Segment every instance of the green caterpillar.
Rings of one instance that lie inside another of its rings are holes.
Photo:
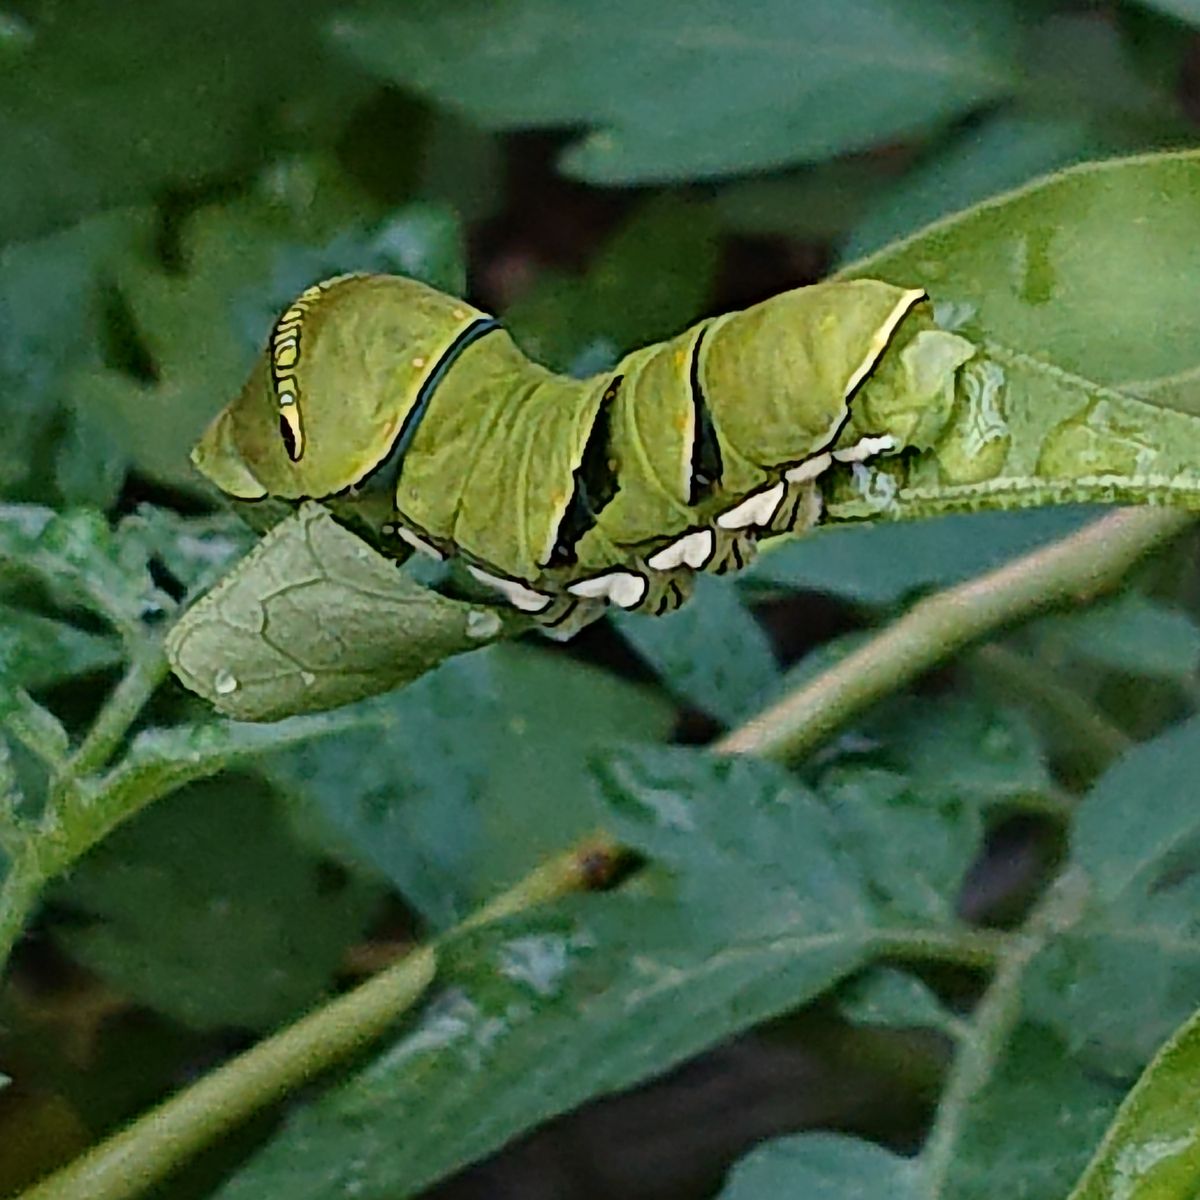
[[[669,341],[635,350],[610,371],[583,381],[559,376],[527,360],[495,318],[411,278],[348,274],[312,286],[284,311],[241,394],[217,416],[192,454],[198,469],[232,497],[336,500],[339,513],[357,510],[378,544],[400,554],[412,547],[438,557],[459,555],[474,576],[547,627],[570,632],[598,616],[609,603],[659,614],[679,605],[690,592],[694,571],[740,568],[763,535],[810,527],[820,518],[819,476],[834,464],[929,447],[949,420],[958,368],[975,352],[970,342],[937,328],[924,292],[872,280],[827,283],[790,291],[745,310],[702,321]]]

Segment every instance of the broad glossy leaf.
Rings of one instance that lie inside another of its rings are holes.
[[[1200,1184],[1200,1133],[1195,1116],[1200,1107],[1200,1017],[1193,1015],[1158,1053],[1121,1106],[1096,1155],[1068,1200],[1183,1200],[1196,1195]]]
[[[590,125],[599,129],[566,152],[563,165],[569,172],[594,182],[642,182],[718,175],[828,157],[934,124],[1002,95],[1015,85],[1018,25],[1016,8],[983,0],[954,4],[937,0],[827,0],[799,5],[782,0],[758,4],[748,22],[744,8],[728,0],[672,0],[652,7],[626,0],[594,10],[542,0],[521,0],[498,8],[481,0],[451,6],[420,0],[402,7],[368,4],[339,17],[330,28],[337,43],[383,78],[417,89],[493,128]]]
[[[347,945],[360,936],[380,897],[380,889],[347,877],[320,854],[301,845],[289,829],[280,804],[259,781],[232,774],[223,781],[209,781],[168,798],[116,832],[74,869],[50,899],[71,911],[67,920],[51,923],[54,936],[83,964],[135,1000],[193,1028],[238,1026],[262,1030],[299,1013],[331,986]]]
[[[966,210],[851,266],[847,272],[926,287],[940,304],[953,307],[966,337],[979,335],[1097,383],[1118,386],[1124,381],[1169,375],[1198,365],[1194,322],[1200,295],[1200,153],[1188,152],[1116,160],[1077,167]]]
[[[168,636],[167,647],[176,675],[221,712],[245,720],[270,720],[289,714],[324,710],[404,685],[452,655],[480,648],[503,634],[512,618],[493,609],[448,599],[412,581],[391,562],[341,526],[320,505],[306,504],[293,516],[279,523],[227,576],[179,619]]]
[[[1090,879],[1089,899],[1084,918],[1036,960],[1030,975],[1031,1012],[1060,1031],[1067,1043],[1105,1071],[1128,1074],[1138,1069],[1158,1044],[1191,1012],[1200,993],[1200,812],[1194,802],[1194,777],[1200,760],[1200,721],[1192,719],[1133,749],[1102,776],[1079,808],[1072,833],[1071,859]]]

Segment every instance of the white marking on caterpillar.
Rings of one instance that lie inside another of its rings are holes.
[[[715,539],[711,530],[705,529],[686,534],[661,549],[647,559],[647,565],[655,570],[668,571],[684,565],[697,570],[703,568],[712,557],[715,549]]]
[[[579,581],[568,586],[567,590],[570,594],[590,599],[610,600],[620,607],[628,609],[635,607],[644,597],[647,591],[647,582],[641,575],[624,571],[611,571],[601,575]]]
[[[521,611],[533,613],[542,611],[552,603],[552,597],[537,592],[515,581],[498,577],[468,563],[467,570],[478,581],[502,594],[512,605]]]
[[[899,324],[916,304],[927,297],[924,289],[913,289],[904,292],[892,311],[877,330],[870,343],[866,354],[847,382],[844,393],[845,398],[849,399],[873,368],[885,350]]]
[[[402,525],[388,526],[388,529],[415,550],[437,561],[442,561],[445,556],[439,549],[423,539],[413,532]]]
[[[876,455],[895,448],[896,443],[894,438],[890,435],[874,436],[868,436],[861,439],[853,445],[840,450],[833,451],[833,458],[838,461],[847,463],[862,462]]]
[[[722,528],[734,530],[756,525],[769,526],[784,496],[785,486],[782,481],[764,490],[754,493],[732,508],[717,517],[717,525]]]
[[[817,455],[786,471],[784,476],[785,480],[791,483],[801,483],[817,477],[831,466],[833,457],[830,453],[826,452]]]

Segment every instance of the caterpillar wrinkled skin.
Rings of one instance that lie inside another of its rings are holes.
[[[667,341],[633,351],[607,372],[582,381],[556,374],[527,359],[494,317],[410,278],[351,274],[315,284],[284,310],[242,392],[213,422],[192,454],[197,467],[224,492],[243,501],[310,498],[369,508],[378,546],[460,558],[473,576],[549,629],[570,633],[602,613],[607,604],[661,614],[687,598],[696,572],[739,569],[763,535],[808,528],[820,517],[819,476],[835,464],[930,446],[949,418],[957,370],[975,351],[970,342],[937,328],[924,292],[873,280],[824,283],[789,291],[745,310],[704,320]]]

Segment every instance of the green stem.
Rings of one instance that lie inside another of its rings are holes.
[[[23,853],[11,860],[0,890],[0,968],[2,968],[37,903],[41,887],[45,879],[35,860],[29,853]]]
[[[918,929],[881,930],[874,938],[875,952],[881,957],[924,963],[935,962],[960,966],[978,970],[991,970],[1006,959],[1015,935],[995,930],[964,928],[954,930]]]
[[[74,776],[83,776],[96,772],[105,766],[169,671],[169,663],[160,643],[144,641],[135,648],[126,673],[108,697],[82,742],[70,760],[69,767]]]
[[[12,710],[5,716],[4,723],[5,730],[37,758],[54,774],[62,769],[69,744],[69,735],[55,716],[31,698],[24,690],[18,689],[14,695]]]
[[[919,1157],[925,1173],[923,1194],[934,1200],[942,1197],[967,1114],[983,1089],[988,1085],[1021,1013],[1021,990],[1026,969],[1048,941],[1077,920],[1082,908],[1086,881],[1069,871],[1059,877],[1019,933],[1009,934],[994,977],[966,1027],[940,1100],[934,1124]]]
[[[1059,730],[1061,742],[1070,747],[1072,758],[1087,775],[1096,775],[1133,745],[1133,739],[1072,689],[1064,685],[1043,666],[1003,646],[990,645],[979,648],[971,657],[971,665],[1005,692],[1006,696],[1041,714]]]
[[[167,1177],[188,1158],[255,1113],[380,1036],[417,1003],[436,975],[438,942],[417,949],[390,968],[232,1060],[140,1117],[137,1121],[23,1194],[20,1200],[129,1200]],[[602,835],[591,838],[540,867],[446,935],[446,939],[471,927],[532,908],[569,892],[586,889],[594,883],[596,864],[619,852],[613,843]]]
[[[748,754],[790,761],[805,757],[850,719],[972,643],[1053,606],[1089,600],[1118,584],[1129,567],[1144,555],[1179,535],[1195,518],[1190,514],[1164,509],[1128,509],[1106,516],[1071,537],[1015,560],[998,569],[918,602],[903,616],[816,679],[725,736],[713,747],[717,752]]]

